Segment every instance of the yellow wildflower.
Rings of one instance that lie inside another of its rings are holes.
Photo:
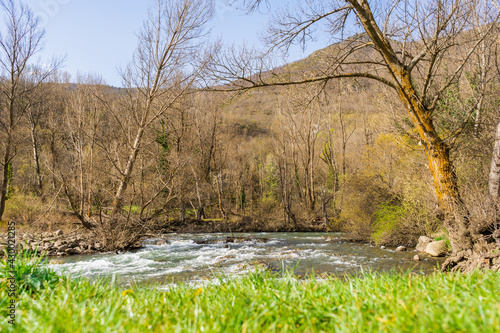
[[[128,290],[124,290],[121,294],[122,296],[126,296],[126,295],[134,293],[133,292],[133,290],[129,289]]]

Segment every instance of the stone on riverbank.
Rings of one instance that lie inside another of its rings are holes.
[[[417,251],[421,252],[425,252],[428,245],[430,243],[434,240],[433,239],[426,236],[420,236],[418,240],[418,243],[416,247]]]
[[[426,248],[426,253],[432,256],[437,257],[443,256],[446,254],[447,250],[447,245],[445,241],[443,240],[439,240],[441,241],[434,241],[428,244]]]
[[[406,251],[407,250],[405,246],[398,246],[396,249],[396,251]]]

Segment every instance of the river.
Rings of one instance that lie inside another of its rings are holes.
[[[417,262],[411,260],[417,252],[412,251],[398,252],[393,249],[382,249],[368,244],[344,241],[345,234],[337,233],[268,233],[234,234],[235,242],[227,243],[227,238],[234,235],[221,234],[170,234],[166,244],[156,245],[157,239],[149,239],[144,242],[144,248],[133,252],[99,254],[83,256],[72,256],[64,258],[67,263],[49,266],[61,273],[65,273],[75,278],[80,277],[94,279],[98,277],[109,276],[118,277],[120,283],[127,285],[133,282],[142,283],[157,283],[164,285],[181,282],[198,283],[222,276],[230,277],[247,273],[259,267],[265,267],[273,271],[292,268],[299,277],[313,273],[320,277],[326,273],[337,275],[354,274],[364,271],[402,271],[411,270],[419,274],[428,274],[435,270],[442,259],[431,258],[420,253],[422,260]],[[248,237],[252,240],[241,240],[236,237]],[[324,237],[330,237],[331,241],[327,241]]]

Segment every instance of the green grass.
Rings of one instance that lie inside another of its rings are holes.
[[[50,285],[31,294],[24,292],[19,296],[16,328],[8,325],[5,313],[6,292],[2,289],[0,294],[2,316],[0,320],[1,332],[226,332],[437,332],[498,332],[500,328],[500,274],[491,272],[476,272],[468,275],[439,273],[429,276],[422,276],[409,273],[371,274],[345,279],[330,278],[322,281],[313,278],[300,282],[289,275],[278,277],[266,272],[258,272],[217,285],[212,284],[202,288],[192,288],[183,284],[168,291],[161,291],[154,288],[137,287],[127,290],[111,284],[93,283],[83,280],[62,279],[55,285]]]
[[[35,293],[42,289],[49,288],[55,288],[61,278],[52,270],[48,269],[44,256],[38,256],[36,251],[22,251],[16,254],[14,265],[15,270],[12,270],[12,266],[10,261],[5,259],[8,258],[8,251],[4,251],[4,259],[0,263],[0,278],[2,282],[2,288],[6,278],[7,279],[14,278],[16,282],[15,283],[19,293],[26,293],[30,294]]]

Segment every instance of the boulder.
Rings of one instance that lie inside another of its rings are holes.
[[[381,249],[386,249],[386,247],[382,245],[380,248]]]
[[[76,242],[72,241],[74,242],[69,242],[68,245],[69,248],[75,248],[79,246],[78,242]]]
[[[428,244],[432,242],[434,240],[430,238],[425,236],[420,236],[418,240],[418,243],[416,247],[417,251],[421,252],[425,252]]]
[[[56,248],[57,248],[63,245],[64,244],[60,241],[56,241],[53,246]]]
[[[101,248],[101,244],[100,243],[96,243],[95,242],[94,247],[96,250],[100,250]]]
[[[396,251],[406,251],[406,247],[404,246],[398,246],[396,249]]]
[[[443,256],[446,254],[447,250],[447,246],[445,240],[442,240],[438,241],[434,241],[428,244],[426,248],[426,253],[432,256],[436,257]]]
[[[57,236],[59,236],[63,235],[63,231],[61,230],[57,230],[54,234]]]
[[[158,240],[156,243],[156,245],[162,245],[166,244],[166,241],[162,239],[163,240]]]
[[[66,245],[62,245],[56,249],[58,250],[56,251],[61,252],[66,251],[69,247]]]
[[[81,253],[81,249],[80,247],[76,247],[74,248],[70,248],[66,250],[67,253],[72,254],[79,254]]]
[[[419,256],[420,255],[416,255],[411,259],[414,261],[420,261],[421,260]]]

